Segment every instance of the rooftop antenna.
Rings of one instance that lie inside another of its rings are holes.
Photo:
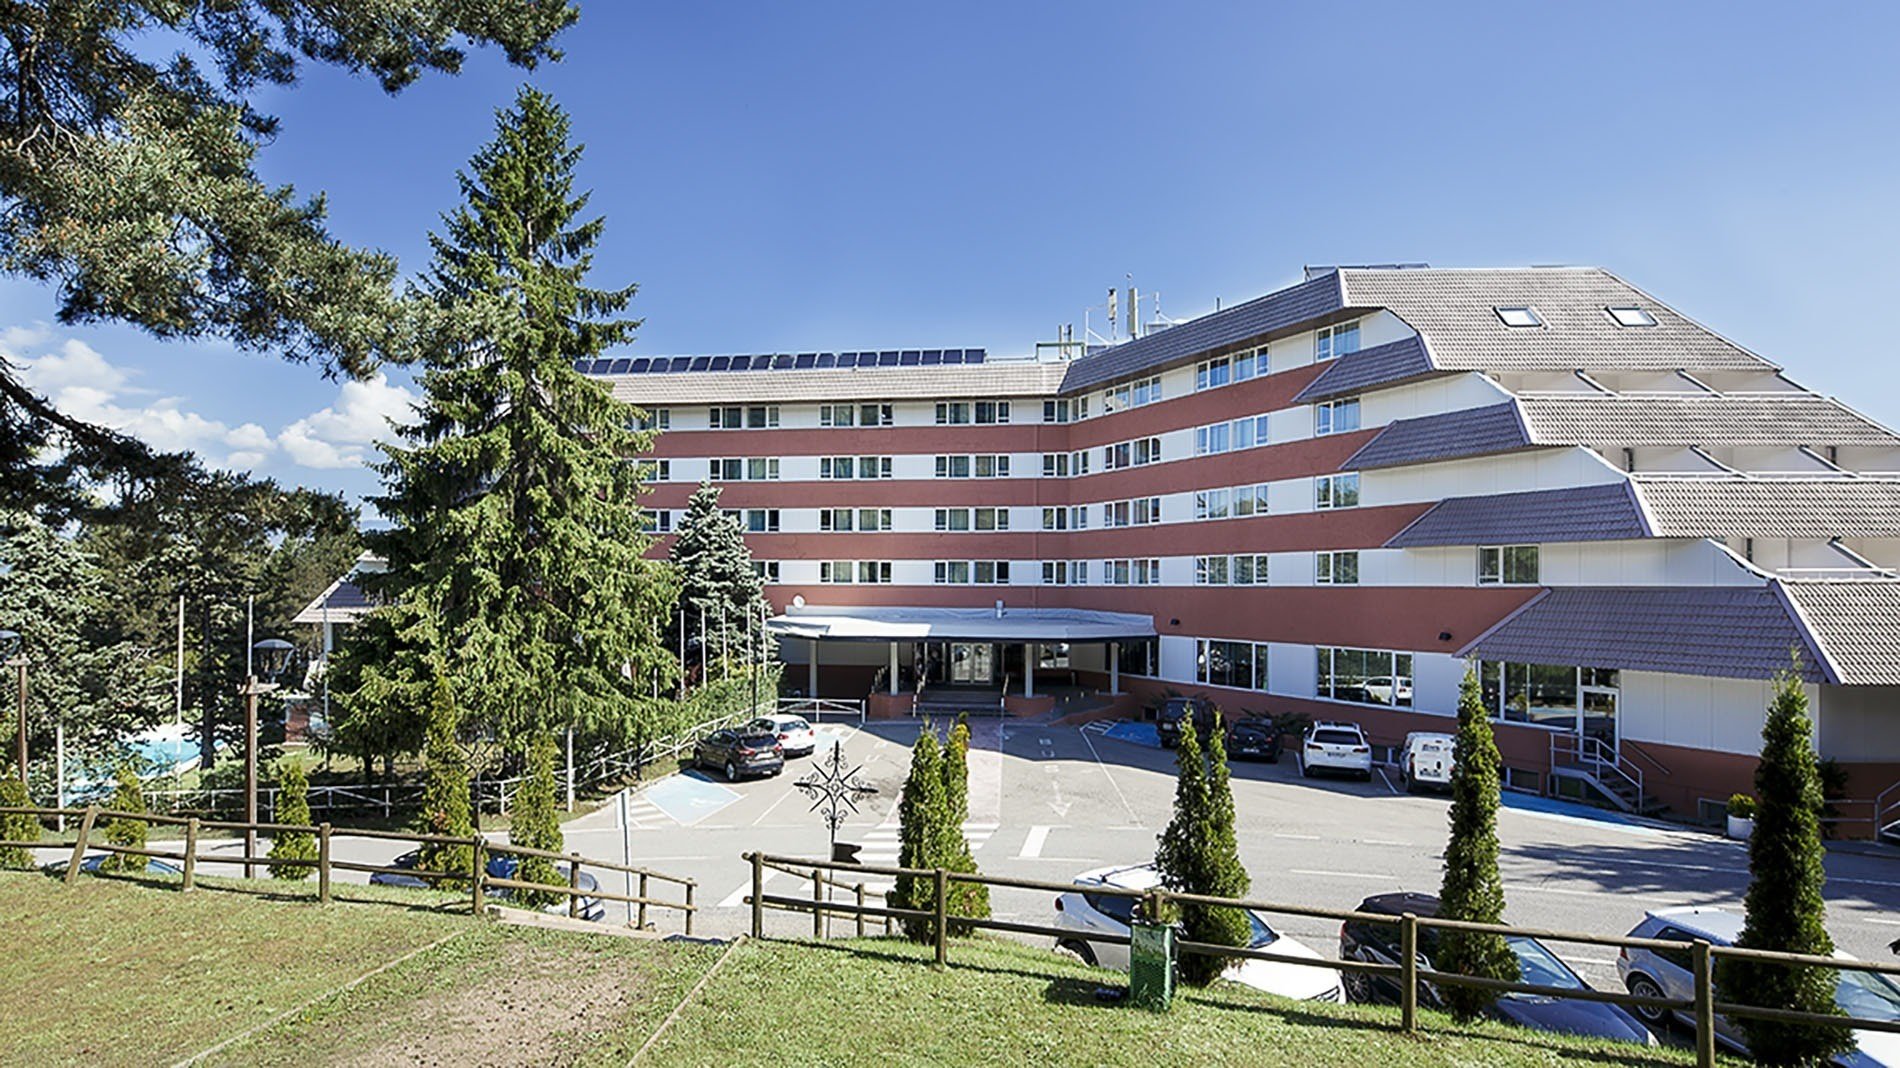
[[[1108,311],[1109,339],[1112,343],[1117,335],[1118,290],[1111,286],[1108,290]]]

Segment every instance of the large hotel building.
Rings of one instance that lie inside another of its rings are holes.
[[[1449,730],[1466,666],[1477,666],[1513,786],[1694,818],[1750,784],[1771,675],[1798,662],[1810,689],[1821,752],[1846,766],[1850,798],[1873,800],[1900,774],[1900,436],[1601,268],[1458,269],[1312,268],[1300,284],[1112,346],[1059,345],[1016,359],[968,349],[605,359],[583,365],[658,425],[652,506],[667,530],[701,481],[719,484],[766,575],[790,685],[891,710],[939,689],[988,690],[1014,712],[1048,709],[1053,688],[1084,706],[1134,711],[1158,689],[1205,693],[1229,710],[1356,720],[1382,748],[1415,730]]]

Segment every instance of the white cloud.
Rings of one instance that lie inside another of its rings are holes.
[[[410,419],[417,396],[404,386],[391,384],[380,371],[368,380],[342,383],[335,403],[285,427],[277,442],[293,461],[306,467],[330,469],[363,465],[374,442],[392,438],[388,421]]]

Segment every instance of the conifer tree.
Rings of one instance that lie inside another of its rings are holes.
[[[116,789],[110,805],[112,810],[130,814],[141,814],[147,811],[142,792],[142,784],[134,767],[129,763],[121,763],[116,770]],[[106,840],[120,847],[146,849],[149,825],[143,819],[116,817],[109,821],[105,831]],[[101,870],[109,872],[145,872],[149,859],[141,855],[114,852],[107,855],[101,862]]]
[[[968,795],[968,755],[971,734],[966,713],[960,713],[944,747],[942,766],[945,791],[945,822],[952,848],[943,866],[952,871],[975,874],[978,868],[963,828],[969,818]],[[969,918],[988,918],[991,914],[988,887],[982,884],[953,882],[948,889],[948,907],[954,915]],[[961,936],[972,933],[975,929],[967,923],[952,923],[950,933]]]
[[[569,119],[549,96],[523,87],[511,108],[497,114],[495,140],[475,154],[460,181],[465,200],[431,238],[434,260],[418,294],[429,307],[416,422],[397,428],[403,444],[384,448],[386,493],[375,502],[394,527],[372,539],[390,567],[373,585],[386,600],[420,599],[433,615],[463,714],[497,736],[517,743],[538,732],[573,727],[617,737],[630,737],[653,710],[649,684],[673,666],[660,637],[673,597],[669,565],[645,557],[652,540],[638,503],[646,467],[628,460],[649,447],[651,434],[631,429],[639,412],[575,369],[575,363],[631,339],[638,322],[621,316],[635,288],[595,289],[585,284],[605,220],[582,218],[589,196],[575,189],[580,147],[569,142]]]
[[[463,876],[470,872],[473,848],[468,842],[475,833],[471,815],[468,764],[457,738],[458,719],[452,687],[445,674],[437,673],[432,684],[426,747],[427,770],[418,830],[425,834],[447,836],[463,840],[454,843],[428,842],[420,846],[419,869]],[[462,885],[463,879],[436,880],[436,885],[446,887]]]
[[[26,814],[0,814],[0,840],[30,842],[40,840],[43,830],[37,818]],[[0,781],[0,807],[30,807],[26,786],[20,780],[17,769],[6,771]],[[32,870],[36,865],[32,854],[22,847],[0,847],[0,869]]]
[[[899,868],[930,870],[943,865],[946,848],[947,799],[945,795],[941,749],[933,729],[926,722],[913,748],[912,761],[899,803],[900,835]],[[934,878],[901,875],[887,897],[892,908],[932,912],[935,901]],[[907,918],[900,921],[904,936],[915,942],[930,942],[934,938],[933,921]]]
[[[308,794],[308,780],[300,762],[288,758],[279,762],[278,777],[278,798],[274,821],[281,824],[308,826],[312,823]],[[308,832],[280,832],[275,836],[268,856],[273,859],[298,861],[306,863],[270,865],[270,874],[274,879],[304,881],[315,869],[317,849],[314,835]]]
[[[1189,720],[1177,748],[1177,787],[1174,812],[1159,840],[1155,862],[1164,886],[1181,892],[1232,898],[1245,897],[1251,881],[1239,858],[1235,819],[1220,720],[1217,713],[1205,757],[1196,731]],[[1178,909],[1186,940],[1218,945],[1245,946],[1250,941],[1251,924],[1244,911],[1233,907],[1183,904]],[[1218,978],[1228,965],[1226,959],[1198,954],[1183,954],[1178,973],[1185,982],[1202,986]]]
[[[1736,944],[1745,948],[1831,957],[1834,947],[1825,926],[1824,857],[1819,818],[1824,803],[1807,705],[1798,667],[1778,675],[1762,731],[1763,744],[1755,780],[1758,806],[1749,846],[1751,880],[1745,898],[1745,924]],[[1838,974],[1835,969],[1762,963],[1727,957],[1718,959],[1716,976],[1721,1001],[1823,1014],[1839,1014],[1835,996]],[[1819,1064],[1854,1047],[1853,1036],[1845,1029],[1736,1017],[1754,1059],[1765,1065]]]
[[[748,630],[764,605],[763,580],[752,566],[752,556],[737,518],[718,507],[722,489],[703,482],[692,496],[677,526],[671,554],[679,589],[679,613],[672,626],[685,625],[689,644],[705,634],[707,647],[696,660],[704,667],[724,649],[735,653],[745,650]]]
[[[515,797],[509,839],[512,844],[534,849],[559,852],[563,845],[563,837],[557,812],[557,788],[555,772],[555,744],[552,734],[541,731],[530,741],[526,757],[526,773]],[[556,886],[566,884],[553,861],[545,857],[521,856],[515,879]],[[525,908],[538,908],[566,900],[565,895],[540,891],[518,891],[514,899]]]
[[[1475,671],[1468,670],[1461,684],[1449,820],[1449,838],[1444,855],[1439,915],[1444,918],[1487,924],[1502,924],[1505,899],[1498,867],[1497,810],[1500,803],[1501,762]],[[1518,962],[1501,935],[1447,930],[1442,932],[1433,966],[1445,972],[1510,981],[1519,978]],[[1456,1019],[1469,1022],[1496,1001],[1495,992],[1462,986],[1446,986],[1441,995]]]

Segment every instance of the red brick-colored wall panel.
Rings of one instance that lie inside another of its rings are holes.
[[[682,458],[813,455],[873,455],[1036,452],[1066,450],[1067,428],[1060,425],[1030,424],[829,428],[788,428],[752,430],[669,430],[657,435],[652,453],[653,458]]]
[[[1379,547],[1432,506],[1422,503],[1265,516],[1202,522],[1067,532],[1067,542],[1053,544],[1049,558],[1096,558],[1197,555],[1329,549],[1369,549]]]
[[[1172,398],[1070,425],[1069,448],[1077,449],[1097,446],[1238,417],[1289,408],[1295,396],[1323,371],[1324,365],[1312,365],[1286,370],[1240,383]]]

